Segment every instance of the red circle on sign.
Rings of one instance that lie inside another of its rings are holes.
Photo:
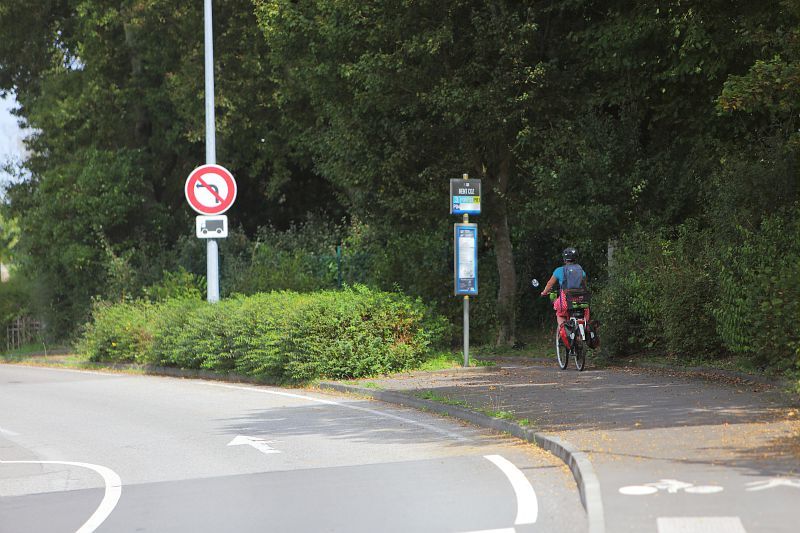
[[[215,164],[207,164],[195,168],[190,174],[185,183],[185,195],[189,204],[196,212],[206,215],[222,214],[230,208],[235,200],[237,193],[236,183],[231,173],[223,167]]]

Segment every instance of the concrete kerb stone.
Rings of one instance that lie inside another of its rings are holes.
[[[478,426],[509,434],[532,443],[554,454],[568,466],[577,484],[582,504],[586,510],[589,533],[605,533],[604,514],[599,481],[586,454],[578,450],[571,444],[561,438],[544,434],[510,421],[496,418],[456,405],[450,405],[414,397],[407,394],[397,392],[368,389],[361,387],[330,382],[320,382],[315,385],[320,389],[359,395],[386,402],[428,411],[461,419]]]

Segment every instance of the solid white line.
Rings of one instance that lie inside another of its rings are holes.
[[[217,387],[261,393],[298,399],[329,405],[342,407],[368,413],[373,415],[396,420],[421,427],[433,432],[439,433],[458,441],[467,442],[473,440],[458,434],[442,429],[432,425],[396,415],[355,405],[317,398],[311,396],[272,390],[264,388],[247,387],[206,382],[197,382],[201,384]]]
[[[738,517],[657,517],[658,533],[747,533]]]
[[[102,524],[115,508],[120,498],[121,494],[122,483],[120,477],[112,470],[104,466],[79,462],[47,461],[8,461],[0,460],[0,464],[54,464],[81,467],[92,470],[99,474],[103,479],[105,484],[105,491],[104,496],[99,506],[89,518],[75,533],[92,533]]]
[[[92,370],[73,369],[53,367],[33,365],[13,365],[28,369],[37,369],[64,372],[87,374],[98,375],[112,377],[122,377],[126,375],[113,372],[107,372]]]
[[[534,489],[523,473],[512,463],[500,455],[486,455],[484,457],[499,467],[509,480],[515,492],[517,500],[517,515],[515,521],[515,525],[522,525],[535,523],[538,517],[538,502]]]

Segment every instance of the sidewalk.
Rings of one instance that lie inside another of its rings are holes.
[[[655,485],[664,480],[676,482],[647,490],[692,493],[692,484],[724,487],[726,497],[669,501],[665,498],[641,520],[654,523],[681,510],[695,514],[742,518],[746,531],[783,531],[773,528],[773,520],[786,526],[800,521],[796,504],[787,506],[793,514],[788,517],[779,505],[800,499],[800,414],[778,392],[767,385],[726,378],[705,378],[688,372],[629,368],[596,370],[589,364],[585,372],[576,372],[573,365],[563,372],[554,363],[537,362],[521,357],[501,361],[498,367],[413,373],[384,378],[338,383],[379,399],[409,404],[467,419],[467,412],[477,413],[471,422],[501,430],[516,427],[518,436],[538,434],[547,442],[565,445],[559,456],[571,465],[583,497],[592,531],[623,531],[647,531],[630,522],[631,497],[619,489],[630,486]],[[753,497],[763,492],[770,493],[756,513]],[[491,422],[500,416],[506,425]],[[638,497],[637,502],[656,502]]]

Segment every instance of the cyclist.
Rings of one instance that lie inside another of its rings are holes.
[[[559,285],[559,296],[554,300],[553,305],[558,323],[559,332],[562,326],[569,318],[564,290],[567,289],[587,289],[586,279],[586,275],[581,266],[577,264],[577,250],[571,246],[563,250],[562,255],[564,262],[564,266],[556,268],[541,294],[543,296],[547,296],[551,291],[557,281]]]

